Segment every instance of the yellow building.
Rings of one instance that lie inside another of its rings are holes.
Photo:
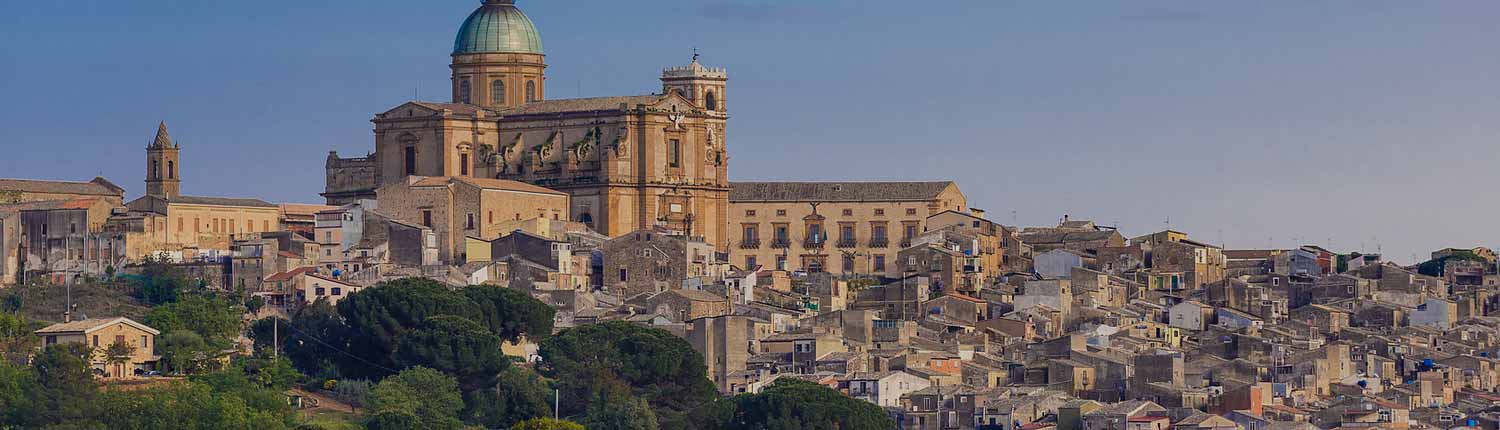
[[[36,331],[36,335],[42,338],[46,346],[67,343],[82,343],[93,349],[94,353],[90,360],[96,374],[114,378],[142,375],[146,372],[154,370],[161,357],[156,351],[156,337],[160,332],[145,325],[127,318],[92,319],[55,324]],[[133,353],[122,362],[111,363],[105,351],[112,345],[118,343],[133,348]]]
[[[380,186],[403,183],[409,177],[468,177],[515,180],[562,191],[572,196],[566,219],[585,223],[595,230],[611,237],[664,224],[670,229],[701,237],[721,248],[728,244],[725,220],[728,203],[726,70],[703,66],[695,55],[690,64],[661,71],[659,94],[568,99],[547,99],[546,57],[537,28],[512,0],[485,0],[459,28],[451,56],[452,100],[448,103],[417,101],[404,103],[375,116],[375,151],[364,158],[339,158],[335,152],[327,158],[327,184],[324,196],[331,205],[372,198]]]
[[[130,213],[110,221],[115,224],[114,230],[127,233],[131,259],[138,259],[159,251],[179,251],[185,249],[205,249],[228,250],[235,235],[278,231],[282,229],[280,207],[258,199],[185,196],[180,194],[179,158],[180,146],[171,139],[164,123],[159,126],[157,135],[147,149],[146,196],[133,200],[126,204]]]
[[[748,270],[757,266],[782,270],[894,276],[899,275],[895,255],[924,231],[929,217],[947,211],[967,211],[967,200],[954,181],[938,182],[738,182],[732,184],[728,222],[734,234],[729,250],[731,264]]]

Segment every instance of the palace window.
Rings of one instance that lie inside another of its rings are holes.
[[[753,225],[745,225],[743,233],[743,241],[748,242],[754,242],[759,240],[758,235],[758,230],[757,226]]]
[[[873,261],[873,271],[882,272],[886,270],[886,255],[875,255]]]
[[[471,101],[471,87],[470,82],[466,77],[460,81],[459,92],[459,99],[461,103],[465,104],[469,104]]]
[[[411,176],[416,174],[416,148],[413,146],[407,146],[404,150],[405,175]]]
[[[776,215],[779,216],[785,216],[787,215],[787,211],[783,209],[780,209],[776,210]]]
[[[916,215],[918,211],[914,208],[909,208],[907,209],[906,210],[906,215]]]
[[[855,261],[853,256],[845,254],[842,259],[842,268],[844,272],[853,272],[855,269]]]
[[[681,142],[677,139],[672,139],[669,141],[668,152],[668,167],[677,168],[681,167]]]
[[[527,102],[532,102],[537,101],[537,90],[535,81],[529,79],[526,84],[526,98]]]
[[[468,176],[470,168],[470,159],[469,154],[465,153],[460,154],[460,176]]]
[[[886,214],[885,213],[884,209],[875,209],[874,211],[874,215],[879,216],[883,216]]]
[[[853,216],[853,210],[851,209],[843,209],[842,212],[841,212],[843,216]]]
[[[752,217],[756,216],[756,211],[754,210],[746,210],[745,212],[745,216],[748,217]]]
[[[506,94],[506,89],[503,81],[497,79],[492,82],[491,89],[491,104],[505,104]]]
[[[756,267],[757,260],[756,256],[752,255],[746,255],[745,260],[746,265],[745,268],[747,270],[754,270]]]

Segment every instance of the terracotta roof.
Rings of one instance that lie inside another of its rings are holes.
[[[313,273],[316,271],[316,267],[304,267],[302,268],[294,269],[290,271],[276,273],[265,279],[266,282],[279,282],[288,281],[299,275],[306,273]]]
[[[0,213],[10,213],[28,211],[59,210],[62,209],[88,209],[92,207],[100,201],[98,198],[75,198],[77,199],[55,200],[26,202],[13,204],[0,205]]]
[[[754,201],[775,202],[806,202],[810,201],[831,202],[921,201],[932,200],[949,187],[956,184],[951,181],[935,181],[931,182],[731,182],[730,202],[750,202]]]
[[[480,188],[496,190],[537,193],[559,195],[568,195],[565,193],[534,185],[516,181],[495,179],[464,177],[428,177],[417,181],[411,186],[422,187],[436,187],[447,186],[454,182],[463,182]]]
[[[626,96],[545,100],[528,103],[522,106],[498,111],[501,116],[517,116],[562,113],[608,111],[620,111],[622,104],[629,108],[634,108],[638,105],[649,105],[654,104],[667,96],[661,95],[642,95],[640,96]]]
[[[21,179],[0,179],[0,191],[16,191],[32,193],[67,194],[123,197],[124,190],[102,178],[96,178],[91,182],[78,182],[56,181]]]
[[[127,318],[121,317],[111,318],[91,319],[55,324],[36,331],[35,334],[72,333],[78,332],[87,333],[119,323],[123,323],[130,325],[154,335],[160,334],[160,332],[145,325]]]

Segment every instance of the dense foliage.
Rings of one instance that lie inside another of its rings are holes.
[[[882,429],[894,428],[895,424],[881,409],[873,404],[851,398],[831,389],[811,382],[793,379],[780,379],[760,393],[739,396],[715,406],[723,409],[715,412],[717,422],[706,423],[703,427],[725,430],[803,430]]]
[[[402,428],[395,425],[411,422],[416,425],[403,428],[415,428],[441,430],[461,429],[463,425],[457,417],[464,405],[454,378],[432,369],[415,367],[383,380],[372,390],[368,400],[370,411],[374,414],[369,428]],[[407,417],[415,420],[410,422]]]
[[[483,286],[471,286],[463,290],[463,294],[469,298],[477,307],[476,322],[484,324],[495,334],[508,341],[516,341],[525,336],[535,342],[541,342],[552,334],[555,310],[546,304],[534,299],[524,292],[512,289]]]
[[[562,409],[565,416],[577,416],[586,413],[591,405],[623,398],[638,398],[647,402],[664,428],[673,429],[686,428],[686,414],[717,395],[708,377],[703,357],[684,340],[668,332],[624,322],[611,322],[602,324],[582,326],[566,330],[542,343],[539,350],[543,360],[543,374],[557,381],[562,393]]]
[[[547,382],[539,374],[525,367],[513,366],[500,373],[494,386],[466,393],[464,418],[466,422],[482,425],[488,428],[505,428],[534,417],[550,416],[553,412],[551,404],[553,392]]]
[[[394,355],[395,364],[404,367],[426,366],[456,377],[467,390],[493,385],[496,375],[508,365],[509,361],[500,350],[501,339],[483,326],[466,318],[445,315],[427,318],[419,328],[405,332],[399,337]]]

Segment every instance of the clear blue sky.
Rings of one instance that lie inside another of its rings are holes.
[[[1500,1],[1417,2],[1390,0],[1227,2],[1133,0],[1106,2],[1007,1],[521,0],[519,4],[540,27],[550,63],[549,97],[644,94],[658,89],[659,68],[685,63],[696,45],[709,65],[729,67],[731,177],[738,180],[958,180],[972,202],[1007,224],[1049,225],[1065,214],[1120,226],[1130,235],[1170,227],[1234,248],[1319,243],[1341,250],[1382,249],[1397,261],[1444,246],[1490,245],[1500,228],[1488,219],[1500,209],[1493,189],[1500,180],[1500,117]],[[250,196],[276,201],[317,202],[327,150],[360,155],[372,148],[371,115],[409,99],[445,100],[453,32],[479,0],[256,1],[122,0],[29,1],[0,1],[0,125],[4,129],[0,176],[84,180],[102,174],[140,195],[146,144],[162,118],[183,146],[184,192],[199,195]]]

